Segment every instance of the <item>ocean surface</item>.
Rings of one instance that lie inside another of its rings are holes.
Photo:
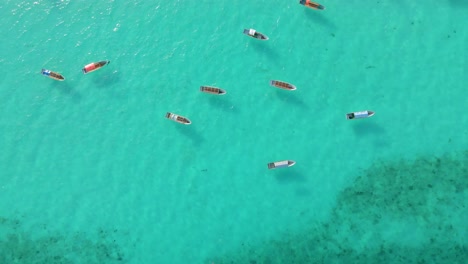
[[[326,10],[313,10],[298,4],[299,0],[241,1],[213,0],[191,1],[163,1],[5,0],[0,3],[1,24],[0,61],[3,70],[0,85],[0,263],[127,263],[131,264],[236,263],[464,263],[468,262],[468,52],[468,0],[320,1]],[[87,63],[110,59],[111,64],[86,75],[80,71]],[[373,117],[361,120],[346,120],[345,113],[364,110],[376,111]],[[200,85],[218,86],[228,91],[223,97],[199,92]],[[164,118],[168,111],[190,118],[192,125],[185,126]],[[289,159],[297,162],[294,167],[269,170],[266,163]],[[270,87],[270,80],[282,80],[298,86],[294,92]],[[267,41],[251,39],[242,32],[251,27],[271,38]],[[42,67],[62,74],[67,80],[60,82],[40,75]]]

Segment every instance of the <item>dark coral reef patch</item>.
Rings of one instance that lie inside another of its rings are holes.
[[[413,161],[397,160],[376,162],[356,177],[353,183],[339,193],[336,204],[328,221],[324,223],[311,223],[310,228],[306,228],[300,233],[279,235],[276,239],[253,245],[244,244],[229,254],[208,258],[205,263],[225,264],[230,263],[243,264],[314,263],[468,263],[468,250],[467,246],[468,228],[466,224],[468,213],[466,206],[468,181],[468,151],[436,157],[419,157]]]
[[[15,219],[9,219],[0,217],[0,263],[10,263],[29,264],[33,263],[42,264],[73,264],[78,263],[101,264],[128,263],[128,257],[124,252],[124,248],[118,243],[119,239],[127,235],[115,229],[111,230],[106,229],[102,229],[87,233],[69,233],[65,234],[54,231],[45,230],[47,226],[42,226],[41,230],[43,234],[32,234],[27,232],[20,221]]]

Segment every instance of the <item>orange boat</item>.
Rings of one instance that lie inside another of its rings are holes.
[[[60,81],[64,81],[65,79],[62,75],[56,72],[51,71],[46,69],[42,69],[41,71],[42,75],[46,76],[53,79]]]
[[[87,65],[82,69],[83,73],[86,74],[93,71],[97,70],[108,64],[110,64],[110,61],[108,60],[106,61],[94,62]]]
[[[305,6],[315,9],[320,10],[324,10],[325,8],[324,6],[318,3],[313,2],[309,0],[300,0],[300,2],[299,3]]]
[[[167,111],[166,118],[167,118],[174,121],[182,124],[189,125],[191,124],[191,122],[188,118],[175,114],[168,112]]]
[[[222,89],[216,87],[206,86],[201,86],[200,89],[200,91],[207,93],[219,95],[222,95],[226,94],[226,91]]]
[[[296,87],[293,85],[282,81],[272,80],[271,79],[270,84],[273,86],[281,89],[290,90],[296,90]]]

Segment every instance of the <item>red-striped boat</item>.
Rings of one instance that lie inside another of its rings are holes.
[[[226,94],[226,91],[220,88],[209,86],[200,86],[200,91],[207,93],[218,95],[222,95]]]
[[[281,89],[290,90],[296,90],[296,86],[293,85],[289,83],[281,81],[273,80],[271,80],[270,83],[273,86]]]
[[[108,59],[107,61],[103,61],[95,62],[88,64],[82,69],[83,73],[86,74],[88,73],[99,69],[106,65],[110,64],[110,62]]]
[[[187,118],[173,113],[167,112],[166,117],[167,118],[174,121],[182,124],[189,125],[191,124],[191,121]]]

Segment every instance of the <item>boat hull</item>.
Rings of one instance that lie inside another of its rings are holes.
[[[287,167],[295,166],[296,162],[292,160],[284,160],[282,161],[272,162],[267,164],[268,168],[269,169],[273,169]]]
[[[362,111],[354,112],[346,114],[346,119],[350,120],[359,119],[367,118],[372,117],[375,113],[374,111],[364,110],[366,111]]]
[[[220,88],[208,86],[200,86],[200,91],[206,93],[218,95],[222,95],[226,94],[226,91]]]
[[[251,29],[244,29],[243,33],[248,36],[257,39],[262,40],[266,40],[270,39],[266,35],[256,31],[257,30]]]
[[[293,85],[289,83],[281,81],[273,80],[271,80],[270,83],[270,85],[275,87],[278,88],[286,90],[296,90],[296,86]]]
[[[103,61],[95,62],[85,65],[83,69],[82,70],[83,73],[86,74],[97,70],[102,68],[104,66],[109,64],[110,62],[108,59],[107,61]]]
[[[300,0],[300,4],[305,6],[311,8],[318,10],[324,10],[325,8],[324,6],[318,3],[312,2],[314,1],[306,0]]]
[[[178,123],[180,123],[186,125],[190,125],[191,123],[191,121],[187,118],[173,113],[167,112],[166,114],[166,118],[167,118]]]
[[[56,72],[51,71],[46,69],[42,69],[41,72],[41,74],[50,78],[60,81],[64,81],[65,79],[62,75]]]

